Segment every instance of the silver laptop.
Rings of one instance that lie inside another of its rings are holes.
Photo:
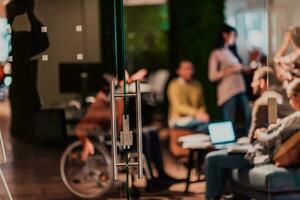
[[[235,131],[233,125],[231,121],[225,121],[223,122],[218,122],[210,123],[208,126],[209,133],[211,141],[215,149],[226,149],[228,153],[246,153],[249,149],[251,146],[251,144],[243,143],[245,144],[238,144],[236,141],[236,136]]]
[[[210,138],[213,145],[215,149],[222,149],[227,148],[231,146],[236,145],[236,137],[232,122],[230,121],[225,121],[221,122],[214,122],[209,124],[208,127]]]

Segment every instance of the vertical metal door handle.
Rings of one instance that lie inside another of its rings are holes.
[[[136,127],[137,131],[137,145],[138,153],[137,151],[138,163],[138,178],[140,178],[140,180],[143,176],[143,155],[142,146],[143,148],[142,139],[142,114],[141,99],[141,95],[140,82],[138,79],[136,82],[136,111],[137,123]]]
[[[112,140],[112,154],[113,160],[112,158],[113,166],[113,174],[114,180],[118,180],[118,176],[117,159],[117,138],[116,113],[116,109],[115,92],[115,85],[114,81],[111,81],[110,87],[111,95],[110,99],[111,107],[111,122]]]

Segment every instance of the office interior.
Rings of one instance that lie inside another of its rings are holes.
[[[0,44],[0,147],[0,199],[34,200],[115,199],[176,199],[180,200],[233,199],[242,200],[253,199],[300,200],[299,138],[297,100],[300,74],[299,70],[300,43],[299,0],[112,0],[6,0],[0,3]],[[181,100],[186,97],[189,105],[198,94],[202,102],[195,101],[199,109],[194,112],[185,107],[175,120],[172,112],[182,106],[179,100],[174,103],[176,89],[170,87],[175,80],[189,88],[189,84],[196,83],[190,89],[197,92],[176,93]],[[180,71],[185,67],[190,69],[191,80],[183,80]],[[254,119],[258,103],[264,104],[264,110]],[[239,69],[234,72],[220,72],[231,65]],[[227,143],[244,146],[235,152]],[[213,79],[212,68],[222,76]],[[228,43],[230,33],[234,34],[234,43]],[[197,126],[186,126],[193,120],[197,120]],[[259,119],[262,126],[253,127]],[[216,46],[221,36],[223,45]],[[221,141],[214,143],[215,136]],[[1,53],[6,57],[1,61]]]

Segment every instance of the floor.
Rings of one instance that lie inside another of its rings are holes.
[[[0,127],[5,142],[5,147],[8,159],[8,162],[3,165],[2,169],[13,197],[16,200],[74,200],[78,199],[69,192],[64,186],[59,174],[59,161],[63,148],[59,147],[51,147],[35,146],[12,138],[9,134],[9,104],[6,102],[0,102]],[[157,193],[147,193],[143,192],[140,199],[175,200],[199,200],[204,199],[203,193],[205,188],[205,183],[196,183],[191,185],[189,194],[184,193],[185,184],[179,184],[171,186],[168,191],[159,192]],[[166,168],[167,172],[171,175],[178,178],[185,178],[187,171],[183,166],[176,165],[173,160],[165,156]],[[103,199],[125,199],[125,192],[124,187],[116,186],[107,196],[107,198],[100,198]],[[140,187],[142,186],[144,181],[140,181],[135,184]],[[2,195],[1,195],[0,200],[9,199]],[[0,187],[0,193],[3,194],[3,187]]]

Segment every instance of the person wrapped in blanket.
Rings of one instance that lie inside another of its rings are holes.
[[[100,132],[99,129],[105,131],[109,130],[110,126],[111,119],[110,108],[110,103],[108,93],[109,92],[102,89],[97,93],[95,102],[91,105],[90,105],[85,114],[77,125],[75,131],[80,140],[83,144],[82,161],[86,160],[88,156],[94,154],[94,146],[88,136],[89,132]],[[156,169],[158,176],[154,177],[151,169],[150,171],[152,178],[147,181],[147,191],[160,190],[168,189],[173,183],[179,182],[182,180],[178,180],[171,177],[165,172],[163,159],[161,150],[159,137],[157,129],[149,129],[143,128],[143,152],[147,160],[148,164],[153,163]],[[117,114],[117,125],[120,129],[122,126],[122,118],[124,107],[124,102],[121,98],[116,100]],[[143,69],[130,76],[126,73],[127,78],[126,78],[128,85],[136,80],[142,80],[146,76],[147,72],[145,69]],[[118,85],[123,85],[122,80]],[[152,148],[157,147],[159,148]]]

